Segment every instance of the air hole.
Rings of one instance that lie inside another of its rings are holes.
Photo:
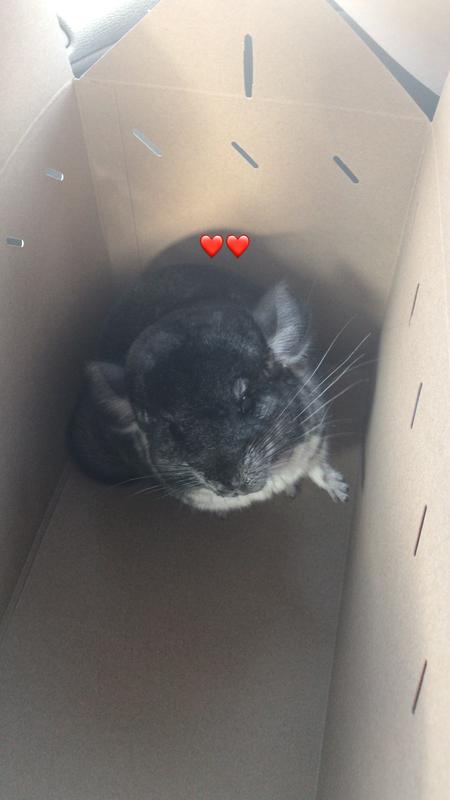
[[[154,155],[158,157],[162,157],[162,153],[158,147],[142,132],[137,129],[133,129],[132,132],[136,139],[137,139],[147,147]]]
[[[357,177],[348,166],[339,156],[333,156],[333,160],[344,173],[354,184],[358,184],[359,180]]]
[[[259,165],[257,163],[239,144],[233,141],[232,140],[231,144],[234,149],[254,168],[258,168]]]
[[[422,532],[427,511],[427,505],[425,505],[423,511],[419,527],[418,533],[414,550],[414,557],[416,556],[418,549]]]
[[[411,324],[411,320],[415,310],[418,295],[420,284],[421,283],[418,283],[416,288],[412,305],[409,320],[409,324]]]
[[[46,174],[48,177],[60,182],[64,181],[64,175],[61,171],[51,168],[46,169]]]
[[[422,381],[419,385],[416,398],[411,421],[410,426],[411,430],[413,427],[418,407],[418,405],[422,389],[423,384]]]
[[[414,699],[412,707],[412,714],[414,714],[416,710],[420,695],[427,667],[427,660],[425,660],[422,670],[417,688]]]
[[[8,237],[7,236],[6,241],[8,245],[23,248],[24,246],[24,240],[20,238],[12,237]]]
[[[252,97],[253,89],[253,44],[251,35],[247,34],[244,38],[244,59],[243,63],[244,73],[244,81],[245,95],[248,99]]]

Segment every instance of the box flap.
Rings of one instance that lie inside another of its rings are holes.
[[[177,260],[208,259],[197,242],[202,233],[245,233],[252,238],[252,245],[239,262],[239,269],[265,281],[286,272],[306,295],[312,287],[324,339],[329,339],[357,307],[361,314],[352,331],[355,337],[380,324],[428,122],[425,117],[378,60],[327,4],[306,2],[285,4],[217,2],[212,15],[208,4],[199,0],[189,4],[176,0],[158,5],[76,84],[107,244],[116,275],[123,277],[153,261],[161,265]],[[234,258],[224,247],[213,263],[229,265]],[[336,302],[330,313],[328,298],[331,291]]]
[[[4,3],[0,4],[0,25],[1,37],[0,60],[0,95],[2,99],[2,123],[0,133],[0,174],[6,163],[25,136],[36,118],[51,101],[61,88],[72,81],[72,73],[64,50],[62,34],[56,22],[55,12],[51,4],[42,2],[34,3],[31,11],[30,3],[25,0],[14,0],[14,4]]]
[[[253,80],[253,96],[270,100],[299,102],[313,106],[326,106],[388,113],[421,118],[421,111],[390,74],[326,2],[281,0],[277,3],[248,0],[244,3],[233,0],[215,0],[213,9],[205,0],[197,0],[187,3],[180,0],[157,4],[147,16],[88,72],[89,79],[178,89],[239,97],[243,95],[244,36],[251,36],[254,61]]]
[[[427,0],[388,0],[338,0],[338,4],[382,47],[403,67],[434,92],[440,94],[444,86],[450,67],[450,17],[448,0],[433,0],[432,4]]]

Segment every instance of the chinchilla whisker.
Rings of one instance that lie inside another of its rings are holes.
[[[112,484],[110,488],[113,488],[142,480],[149,479],[155,480],[155,476],[152,474],[146,474],[146,475],[134,477],[129,479]]]
[[[323,378],[315,388],[317,390],[322,386],[324,382],[328,381],[338,370],[345,366],[359,348],[367,339],[370,334],[363,338],[357,347],[348,354],[345,359],[338,364],[327,376]],[[356,363],[360,359],[364,357],[365,353],[360,353],[355,359],[353,363]]]
[[[355,314],[345,323],[334,337],[322,356],[319,361],[315,368],[307,380],[303,385],[303,389],[308,384],[320,368],[326,357],[333,347],[336,342],[346,329],[356,317],[357,315]]]
[[[177,485],[190,484],[194,485],[198,485],[202,482],[195,475],[191,474],[187,474],[184,476],[179,476],[178,478],[175,476],[174,484]]]
[[[135,496],[146,493],[156,493],[165,491],[167,487],[163,486],[164,485],[160,485],[158,486],[150,486],[144,487],[144,488],[132,493],[132,496]]]
[[[175,473],[165,471],[161,476],[162,481],[169,480],[188,480],[193,479],[193,476],[188,473],[179,473],[173,472]]]
[[[361,379],[354,382],[335,395],[327,401],[321,405],[318,410],[313,411],[304,421],[303,419],[303,424],[324,408],[344,394],[350,390],[358,385],[363,383],[367,383],[367,379]]]
[[[375,359],[370,359],[366,361],[359,363],[355,369],[358,368],[364,368],[373,364],[378,363],[379,359],[380,358],[373,358]]]
[[[335,377],[320,393],[315,395],[313,398],[302,410],[295,418],[297,420],[301,420],[307,409],[316,402],[336,383],[344,377],[354,366],[357,359],[352,363],[352,362]]]
[[[294,447],[308,439],[309,435],[313,433],[316,430],[323,429],[324,425],[324,421],[323,418],[320,422],[314,425],[310,428],[296,440],[294,444],[290,440],[290,442],[277,447],[271,448],[270,453],[271,458],[274,459],[280,454],[291,451],[293,446]],[[286,461],[288,464],[289,458]],[[278,465],[281,462],[277,462]]]
[[[355,319],[356,315],[353,315],[342,327],[334,337],[317,364],[313,371],[302,385],[302,386],[297,389],[290,398],[286,405],[282,410],[276,419],[275,422],[286,413],[285,412],[303,389],[307,386],[317,372],[328,354],[336,342],[351,322]]]
[[[305,439],[309,437],[315,431],[319,429],[323,429],[324,428],[326,424],[324,420],[321,420],[320,422],[310,428],[307,429],[304,434],[302,438],[303,439]]]
[[[185,483],[188,484],[193,483],[191,484],[198,483],[196,479],[185,476],[173,476],[165,475],[162,482],[166,485],[180,485]]]
[[[341,367],[345,366],[349,360],[369,337],[372,333],[368,333],[351,352],[347,355],[345,359],[330,372],[326,377],[321,380],[319,384],[315,387],[316,391],[336,373]],[[358,361],[363,358],[365,354],[361,352],[354,360],[351,365],[351,368],[356,367]],[[372,362],[369,361],[367,362],[362,362],[359,366],[366,365]],[[344,374],[348,371],[348,369],[343,371],[337,380]],[[334,384],[331,382],[330,386]]]
[[[328,421],[324,421],[323,427],[328,429],[329,428],[334,427],[334,428],[341,424],[346,423],[352,423],[354,422],[354,418],[350,418],[329,419]],[[329,411],[329,409],[326,410]]]
[[[182,462],[178,462],[173,464],[165,463],[161,468],[165,470],[165,471],[178,470],[189,470],[192,468],[186,463]]]
[[[337,380],[328,385],[332,386],[338,379],[344,375],[357,370],[362,369],[376,362],[380,359],[370,359],[366,361],[361,361],[359,360],[365,356],[364,352],[356,357],[336,379]],[[341,364],[320,383],[315,389],[319,389],[322,384],[331,377],[342,364]],[[317,397],[321,396],[319,394]]]
[[[355,366],[359,358],[363,357],[364,354],[359,355],[337,376],[319,393],[315,393],[311,401],[294,417],[294,421],[301,420],[307,409],[320,399],[328,390]],[[278,418],[270,430],[271,436],[275,433],[280,433],[291,426],[292,422],[291,420]],[[325,424],[326,414],[325,419],[318,425],[322,426]],[[311,429],[305,433],[307,437],[311,432]],[[334,374],[336,370],[333,371],[330,375]],[[325,381],[329,379],[329,375],[325,380]],[[324,381],[320,382],[323,384]]]
[[[346,431],[344,432],[338,432],[326,434],[321,435],[321,440],[322,442],[329,439],[333,439],[338,437],[349,436],[354,436],[358,433],[354,431]],[[277,460],[277,455],[283,455],[286,451],[286,447],[274,451],[272,456],[278,467],[289,464],[289,458]],[[303,437],[302,441],[303,441],[308,437]]]
[[[340,330],[336,335],[318,363],[314,370],[307,379],[297,391],[288,403],[288,406],[308,384],[317,372],[328,354],[339,337],[348,325],[352,322],[356,315],[354,315]],[[347,362],[359,349],[371,335],[371,332],[367,333],[340,364],[335,367],[315,388],[316,392],[321,385],[334,375],[336,371],[346,364]],[[362,357],[363,354],[357,357]]]
[[[170,497],[170,491],[165,486],[161,486],[160,488],[160,492],[158,496],[159,497]],[[133,497],[135,497],[140,494],[155,494],[151,489],[143,489],[139,492],[133,492]]]
[[[327,429],[331,427],[336,427],[341,424],[346,423],[353,423],[355,419],[351,418],[327,419],[330,409],[328,408],[325,413],[322,419],[316,424],[311,427],[308,427],[302,439],[304,440],[308,438],[308,437],[317,430],[325,431],[324,432],[321,438],[325,438],[330,435],[337,435],[333,433],[330,434],[326,433]]]
[[[356,359],[348,368],[346,371],[347,374],[351,372],[355,372],[360,369],[362,369],[373,363],[373,360],[369,360],[365,362],[362,362],[356,363]]]
[[[348,325],[352,322],[355,317],[351,317],[345,324],[336,335],[318,363],[316,367],[306,380],[293,394],[286,405],[274,421],[272,425],[260,441],[263,445],[274,433],[280,430],[279,425],[280,421],[291,404],[307,385],[320,367],[326,357],[339,337]],[[316,390],[342,367],[346,364],[371,335],[369,331],[338,366],[334,368],[328,376],[322,380]],[[306,407],[307,408],[322,395],[318,394]],[[329,385],[325,391],[333,385],[342,375]],[[361,358],[365,354],[362,354],[356,358]]]
[[[170,487],[162,485],[155,487],[146,487],[138,491],[133,493],[133,496],[137,496],[143,494],[151,493],[152,494],[160,492],[164,493],[168,493],[170,489],[183,489],[196,488],[200,485],[197,483],[192,483],[175,483]]]
[[[355,431],[345,431],[341,432],[337,432],[323,435],[323,439],[326,440],[333,438],[349,436],[357,436],[359,432]]]
[[[190,470],[186,469],[187,470],[170,470],[165,468],[161,472],[161,478],[174,478],[174,479],[178,478],[195,479],[195,477]]]

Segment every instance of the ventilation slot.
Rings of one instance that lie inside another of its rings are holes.
[[[412,429],[414,424],[418,408],[418,406],[422,390],[423,385],[422,381],[419,385],[416,398],[412,416],[410,426],[411,430]]]
[[[418,533],[414,550],[414,557],[416,556],[418,549],[421,537],[427,511],[427,505],[425,505],[423,511],[419,527]]]
[[[239,144],[232,140],[231,144],[234,149],[254,168],[258,168],[259,165],[257,163]]]
[[[248,98],[252,98],[253,92],[253,43],[251,35],[247,34],[244,39],[244,58],[243,63],[245,96]]]
[[[6,239],[6,243],[11,246],[22,248],[24,247],[24,241],[23,239],[9,236]]]
[[[60,171],[52,168],[48,168],[46,171],[46,176],[56,181],[61,182],[64,180],[64,176],[63,172]]]
[[[333,156],[333,160],[337,165],[352,182],[352,183],[356,184],[360,183],[358,178],[339,156]]]
[[[417,301],[418,294],[420,286],[420,283],[418,283],[415,292],[411,309],[409,320],[409,324],[410,326],[411,322],[415,309]]]
[[[157,157],[162,157],[162,153],[158,147],[142,132],[137,129],[133,129],[132,132],[133,136],[139,141]]]
[[[422,688],[427,667],[427,660],[425,660],[422,670],[417,688],[414,699],[411,711],[413,715],[415,713],[421,692]]]

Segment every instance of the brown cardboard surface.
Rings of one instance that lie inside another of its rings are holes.
[[[2,122],[0,132],[0,174],[20,143],[28,134],[34,122],[61,89],[72,82],[72,73],[62,43],[62,34],[55,22],[54,12],[49,3],[41,2],[33,3],[32,10],[27,0],[15,0],[13,5],[2,3],[0,7],[0,26],[1,36],[0,59],[0,94],[2,105]]]
[[[443,135],[450,117],[450,107],[446,93],[431,134],[394,283],[384,327],[373,413],[367,448],[365,485],[357,524],[352,540],[323,758],[320,798],[338,800],[417,798],[442,800],[448,787],[450,752],[448,735],[449,683],[450,536],[449,453],[450,386],[448,350],[449,334],[447,296],[448,254],[441,224],[441,209],[448,194],[450,175]],[[413,709],[424,664],[428,663],[414,714]],[[412,425],[419,386],[420,396]]]
[[[84,125],[84,130],[97,199],[97,206],[101,221],[103,234],[108,250],[110,262],[116,274],[126,275],[137,272],[142,264],[139,257],[133,206],[128,179],[123,143],[123,132],[117,122],[116,101],[114,87],[94,85],[83,83],[83,103],[79,105]],[[74,86],[79,98],[80,85],[78,81]]]
[[[63,89],[36,122],[2,174],[0,204],[0,246],[2,265],[0,276],[0,372],[1,376],[0,483],[1,526],[0,543],[0,610],[4,610],[65,461],[64,430],[69,410],[74,401],[81,373],[80,354],[88,352],[99,310],[107,301],[106,254],[101,236],[73,86]],[[59,181],[46,176],[48,168],[63,172],[65,180]],[[23,240],[24,247],[8,246],[7,236]]]
[[[439,192],[439,201],[438,210],[440,221],[442,241],[442,256],[444,260],[444,283],[446,287],[445,299],[447,309],[450,309],[450,227],[448,223],[450,216],[450,181],[446,178],[450,173],[450,151],[448,145],[450,138],[450,115],[447,110],[450,104],[450,80],[448,80],[442,94],[441,103],[438,108],[433,129],[433,146]],[[450,335],[447,339],[450,348]]]
[[[352,505],[338,507],[308,481],[295,501],[283,499],[221,520],[208,514],[191,512],[174,502],[97,485],[74,473],[65,487],[0,650],[0,742],[0,797],[4,800],[63,798],[67,800],[142,800],[152,796],[167,800],[230,800],[230,796],[258,800],[313,798],[315,791],[346,544]],[[347,450],[338,462],[355,486],[356,451]]]
[[[432,6],[427,0],[416,0],[412,3],[407,0],[339,0],[339,5],[382,47],[401,65],[410,72],[419,80],[438,94],[442,92],[450,67],[449,43],[450,39],[450,14],[447,0],[433,0]]]
[[[352,541],[323,753],[319,800],[441,800],[449,759],[445,743],[448,660],[443,632],[448,619],[448,448],[444,446],[449,407],[447,318],[450,198],[447,96],[439,110],[417,186],[421,157],[429,126],[410,98],[327,4],[308,1],[277,4],[217,2],[212,14],[205,2],[162,2],[72,89],[58,55],[49,56],[50,79],[36,90],[36,108],[12,110],[6,142],[0,244],[6,267],[2,272],[0,359],[5,424],[1,431],[2,590],[7,598],[62,466],[62,431],[94,329],[108,294],[105,244],[117,279],[123,281],[149,261],[199,260],[198,236],[203,232],[248,233],[252,246],[233,267],[265,282],[285,273],[313,305],[323,346],[356,313],[335,352],[348,352],[366,332],[384,326],[375,400],[364,462],[364,481]],[[348,534],[355,506],[337,507],[310,484],[296,501],[282,499],[223,520],[191,512],[168,501],[97,486],[73,471],[56,503],[37,552],[8,617],[0,653],[0,800],[113,800],[178,800],[311,800],[315,798]],[[253,36],[254,64],[253,99],[244,97],[243,36]],[[348,444],[339,455],[356,495],[359,447]],[[26,103],[24,71],[15,53],[18,85]],[[336,165],[338,155],[360,180],[356,184]],[[231,145],[237,141],[259,165],[255,169]],[[25,239],[23,249],[5,245],[7,235]],[[210,265],[230,263],[233,257],[225,249]],[[64,171],[63,183],[47,177],[47,168]],[[11,150],[15,125],[28,131]],[[428,666],[413,713],[412,709],[425,660]],[[132,132],[138,129],[151,141],[152,153]],[[425,505],[427,513],[417,551],[418,530]],[[340,416],[358,416],[349,402]],[[421,391],[412,429],[411,422],[419,386]],[[80,105],[85,150],[75,97]]]
[[[176,253],[183,258],[206,258],[198,249],[198,235],[211,231],[244,231],[257,242],[239,263],[251,274],[282,271],[301,276],[308,292],[312,283],[332,289],[337,301],[336,317],[320,320],[330,337],[347,309],[357,309],[374,324],[380,323],[423,142],[426,120],[410,98],[327,4],[286,3],[289,26],[280,6],[219,2],[209,14],[200,0],[188,5],[176,1],[158,6],[76,84],[110,259],[119,279],[157,257],[164,263]],[[253,99],[244,96],[244,36],[251,34],[253,45]],[[157,157],[132,135],[134,129],[143,132],[159,149],[163,157]],[[359,178],[355,186],[333,161],[338,155]],[[232,147],[233,140],[242,146],[259,165],[253,169]],[[224,250],[213,263],[230,263],[230,255]],[[328,58],[317,57],[325,50]]]
[[[246,232],[255,242],[239,263],[239,269],[257,278],[287,274],[301,277],[307,292],[312,282],[332,288],[337,304],[334,319],[320,320],[329,338],[348,307],[380,324],[423,143],[425,121],[334,109],[312,108],[305,117],[297,105],[215,96],[213,115],[210,97],[201,94],[134,86],[99,84],[83,79],[78,85],[93,172],[96,179],[105,235],[116,274],[121,278],[159,256],[163,264],[176,256],[172,249],[177,246],[177,258],[210,261],[199,247],[198,237],[205,232]],[[131,132],[136,129],[146,134],[162,150],[162,158],[155,157]],[[332,159],[337,153],[351,168],[361,181],[355,186]],[[252,168],[230,144],[236,139],[256,160],[259,168]],[[236,261],[225,247],[210,266]]]
[[[421,118],[422,113],[391,76],[326,2],[283,0],[275,4],[258,0],[237,1],[215,0],[214,7],[202,0],[173,0],[157,5],[117,46],[91,68],[88,74],[90,79],[100,79],[120,83],[160,86],[162,90],[176,86],[188,92],[194,90],[212,94],[242,97],[244,93],[243,72],[244,35],[252,35],[254,58],[254,97],[306,103],[304,114],[308,113],[309,106],[328,106]]]

